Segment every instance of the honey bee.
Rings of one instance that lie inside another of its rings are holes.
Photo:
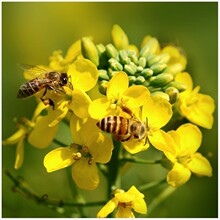
[[[43,89],[45,89],[41,97],[40,98],[43,102],[44,104],[48,104],[55,108],[54,102],[50,99],[43,99],[46,94],[48,89],[54,91],[58,93],[65,93],[63,86],[67,86],[69,77],[68,79],[67,73],[58,73],[60,72],[46,70],[42,68],[36,66],[24,64],[19,64],[19,66],[25,70],[30,72],[30,74],[35,75],[35,78],[29,81],[22,84],[17,94],[17,98],[25,98],[31,96],[40,91]],[[69,82],[71,84],[70,86],[72,89],[72,84]]]
[[[147,142],[147,134],[148,128],[147,123],[148,122],[144,123],[137,118],[135,116],[130,109],[125,106],[122,106],[122,110],[127,113],[131,116],[131,118],[127,118],[122,116],[108,116],[102,119],[98,122],[97,121],[97,125],[101,130],[106,132],[112,134],[115,139],[123,142],[131,139],[137,139],[140,141],[146,138],[145,143]]]

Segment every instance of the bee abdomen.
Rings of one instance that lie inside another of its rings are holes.
[[[30,81],[31,82],[27,82],[22,85],[21,86],[17,94],[17,98],[24,98],[30,96],[34,94],[40,90],[40,86],[39,88],[38,83]]]
[[[102,130],[109,133],[117,135],[126,135],[128,132],[128,126],[129,120],[123,117],[117,116],[109,116],[100,120],[97,124],[98,127]]]

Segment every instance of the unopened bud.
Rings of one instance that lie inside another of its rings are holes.
[[[153,74],[153,70],[149,68],[147,68],[143,70],[140,74],[142,76],[146,79],[150,78]]]
[[[100,84],[99,88],[99,92],[104,95],[106,95],[107,85],[108,87],[108,81],[103,80]]]
[[[161,87],[165,85],[173,80],[173,75],[169,73],[162,73],[158,75],[151,81],[151,84],[154,86]]]
[[[177,75],[176,74],[183,71],[184,69],[183,65],[180,63],[177,63],[167,66],[166,71],[173,74],[173,75]]]
[[[129,80],[129,86],[135,83],[136,79],[136,77],[134,76],[128,76]]]
[[[99,57],[98,52],[95,45],[90,39],[91,38],[85,37],[83,37],[81,41],[81,47],[82,53],[84,57],[90,60],[97,66],[99,65]]]
[[[167,101],[171,100],[169,99],[169,95],[161,91],[156,91],[152,93],[151,92],[151,96],[158,96],[162,98],[167,100]]]
[[[117,59],[113,58],[110,58],[108,61],[111,67],[114,71],[122,71],[123,70],[123,66],[119,63]]]
[[[99,80],[107,80],[108,82],[109,78],[109,75],[108,75],[106,70],[102,69],[100,70],[98,70],[99,74]]]
[[[188,87],[184,84],[180,82],[173,81],[169,83],[163,87],[164,92],[168,87],[175,87],[178,91],[179,89],[179,92],[185,91],[187,88]]]
[[[118,50],[124,49],[128,49],[127,48],[129,44],[129,41],[127,36],[123,30],[119,25],[114,25],[112,31],[112,39],[115,46]]]
[[[118,52],[116,48],[111,44],[107,44],[109,45],[106,45],[106,53],[109,58],[117,58],[118,54]]]
[[[134,75],[136,73],[137,69],[138,68],[134,65],[130,64],[126,64],[124,67],[124,71],[129,75]]]
[[[165,93],[169,95],[171,105],[172,104],[174,104],[178,99],[179,95],[179,91],[174,87],[168,87],[165,91]]]
[[[153,64],[150,68],[153,70],[154,74],[155,75],[156,75],[162,72],[167,66],[165,63],[155,63],[157,64]]]
[[[145,78],[142,76],[138,76],[136,79],[135,84],[139,85],[143,85],[144,81],[145,83]]]
[[[140,57],[138,61],[138,65],[143,67],[144,69],[146,65],[146,58],[144,57]]]

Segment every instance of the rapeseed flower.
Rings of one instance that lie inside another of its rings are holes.
[[[24,157],[24,143],[26,139],[32,146],[33,146],[40,149],[44,148],[50,145],[50,144],[53,140],[58,128],[58,124],[52,128],[48,126],[49,122],[51,119],[49,115],[44,116],[40,115],[42,111],[46,109],[47,107],[41,102],[40,102],[35,110],[34,114],[31,120],[29,120],[25,118],[24,117],[19,125],[18,123],[18,130],[11,136],[10,137],[3,141],[3,145],[6,145],[17,144],[16,153],[16,158],[14,167],[15,169],[19,169],[22,165]]]
[[[214,100],[211,96],[200,93],[199,94],[200,87],[198,86],[193,89],[193,82],[191,77],[187,72],[183,72],[176,75],[175,81],[183,83],[187,86],[187,89],[179,94],[179,98],[177,104],[176,102],[177,109],[181,115],[185,117],[191,122],[202,127],[209,129],[211,129],[213,125],[214,120],[212,115],[214,111],[215,107]]]
[[[113,144],[111,139],[106,135],[101,133],[95,125],[94,120],[89,118],[85,119],[81,119],[73,116],[70,122],[70,127],[74,143],[67,147],[60,147],[55,149],[51,151],[45,156],[44,161],[44,165],[49,173],[72,165],[72,177],[73,179],[79,187],[88,190],[92,190],[98,187],[99,181],[98,169],[96,163],[100,163],[105,164],[110,160],[113,148]]]
[[[136,187],[132,186],[126,193],[125,191],[120,189],[116,190],[113,198],[98,212],[97,217],[101,218],[105,218],[117,208],[117,211],[115,217],[118,218],[135,218],[132,209],[136,212],[142,214],[146,214],[147,212],[147,207],[146,203],[144,199],[144,194],[140,193]]]
[[[151,140],[151,142],[155,148],[162,151],[165,155],[172,165],[172,169],[169,172],[167,176],[167,181],[170,185],[174,187],[178,187],[186,183],[190,179],[191,173],[193,173],[199,176],[205,176],[212,177],[212,168],[209,162],[201,153],[197,152],[201,144],[202,140],[202,134],[198,127],[190,123],[181,125],[176,131],[171,131],[167,132],[167,133],[161,130],[156,132],[154,137]]]

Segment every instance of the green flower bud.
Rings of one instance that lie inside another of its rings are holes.
[[[158,40],[155,38],[151,38],[145,45],[143,48],[145,48],[145,54],[146,54],[145,57],[146,55],[151,54],[155,54],[159,48],[160,46]],[[147,47],[149,51],[149,52],[146,53],[146,49]],[[144,55],[143,55],[140,53],[141,56],[145,56]]]
[[[138,65],[143,67],[144,68],[145,67],[147,62],[145,57],[140,57],[138,61]]]
[[[147,64],[148,66],[152,66],[154,64],[159,62],[160,60],[160,56],[156,55],[151,55],[147,57]]]
[[[153,70],[149,68],[145,68],[140,74],[142,76],[146,79],[150,78],[153,74]]]
[[[173,81],[167,84],[167,85],[163,87],[163,91],[164,91],[169,87],[175,87],[178,91],[179,89],[179,92],[185,91],[187,88],[188,87],[184,84],[180,82]]]
[[[140,56],[143,57],[147,57],[150,53],[150,49],[148,45],[145,45],[145,46],[141,48],[140,52]]]
[[[107,85],[108,87],[108,81],[102,80],[104,81],[101,81],[99,88],[99,92],[104,95],[106,95]]]
[[[141,66],[137,66],[137,72],[142,72],[143,71],[143,67]]]
[[[148,87],[149,87],[150,83],[149,80],[145,80],[145,83],[144,81],[143,86]]]
[[[153,70],[154,74],[155,75],[156,75],[162,72],[167,66],[166,64],[162,63],[155,63],[157,64],[153,64],[150,68]]]
[[[111,44],[107,44],[109,45],[106,45],[106,53],[109,58],[117,58],[118,54],[118,52],[116,48]]]
[[[127,49],[129,45],[129,41],[127,36],[123,30],[119,25],[114,25],[112,31],[112,37],[113,43],[118,50],[125,49]]]
[[[155,87],[150,85],[149,87],[148,85],[148,88],[151,93],[159,91],[161,91],[161,88],[159,87]]]
[[[132,66],[132,62],[131,64],[128,64],[124,65],[124,71],[129,75],[135,75],[135,74],[137,70],[137,67],[133,64]]]
[[[135,83],[136,79],[136,77],[134,76],[128,76],[129,80],[129,86]]]
[[[165,85],[173,80],[173,75],[169,73],[162,73],[158,75],[151,81],[151,85],[158,87],[161,87]]]
[[[103,44],[100,44],[96,45],[97,50],[99,55],[99,58],[104,52],[105,54],[106,49],[104,45]]]
[[[159,54],[160,60],[160,62],[163,63],[168,63],[170,59],[170,55],[168,53],[164,53],[160,55]]]
[[[145,78],[142,76],[138,76],[136,79],[135,84],[140,85],[141,85],[145,82]]]
[[[84,57],[90,60],[97,66],[99,65],[99,57],[98,52],[94,43],[87,37],[83,37],[81,41],[81,50]]]
[[[108,74],[106,70],[102,69],[100,69],[99,71],[98,69],[99,75],[99,80],[107,80],[108,81],[110,79]]]
[[[158,96],[167,100],[168,101],[170,101],[169,96],[169,95],[161,91],[154,91],[156,92],[152,92],[151,95],[152,96]]]
[[[113,58],[110,58],[108,61],[111,67],[114,71],[119,71],[123,70],[123,66],[119,63],[117,59]]]
[[[169,95],[171,105],[172,104],[174,104],[178,99],[179,95],[179,91],[174,87],[168,87],[165,91],[165,93]]]
[[[119,59],[122,64],[130,64],[131,60],[128,56],[128,54],[126,50],[120,50],[119,53]]]

